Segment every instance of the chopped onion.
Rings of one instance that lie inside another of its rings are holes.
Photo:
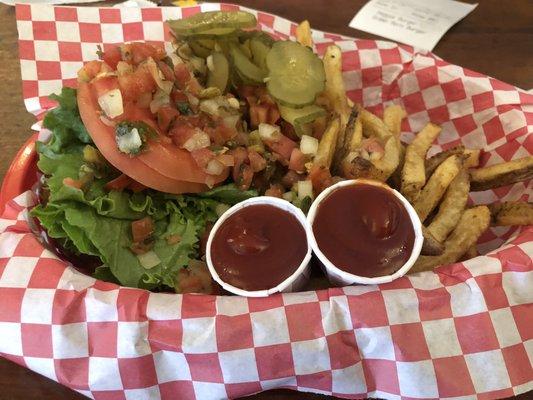
[[[133,68],[132,65],[124,61],[119,61],[117,64],[117,72],[119,76],[124,75],[124,74],[133,72]]]
[[[229,205],[222,203],[218,203],[215,209],[216,214],[217,214],[218,218],[219,217],[227,211],[230,207]]]
[[[312,182],[309,180],[306,180],[302,181],[298,181],[297,184],[297,194],[299,199],[302,200],[306,197],[314,198],[313,197],[313,189]]]
[[[206,169],[206,173],[210,175],[220,175],[224,170],[224,165],[220,161],[216,159],[212,159],[207,165]]]
[[[286,200],[287,201],[292,202],[294,199],[294,192],[290,191],[283,193],[282,198]]]
[[[211,143],[210,142],[210,138],[208,134],[199,129],[197,129],[196,133],[191,137],[184,143],[183,148],[187,149],[190,152],[204,148],[209,147]]]
[[[264,123],[260,123],[258,127],[258,129],[259,135],[262,140],[275,141],[277,140],[280,134],[279,127],[277,126]]]
[[[170,81],[164,81],[162,72],[159,69],[153,58],[149,57],[146,61],[146,65],[149,71],[157,85],[161,90],[168,94],[170,94],[174,84]]]
[[[100,119],[106,126],[113,127],[115,127],[116,123],[113,121],[109,119],[103,115],[102,116],[101,114]]]
[[[102,95],[98,98],[98,102],[101,108],[108,118],[113,118],[122,115],[124,111],[123,106],[123,102],[121,92],[118,88],[109,91]]]
[[[188,92],[185,93],[189,103],[191,106],[196,107],[199,103],[200,102],[198,98]]]
[[[163,105],[171,103],[170,102],[170,98],[168,94],[162,90],[157,90],[155,94],[154,95],[153,99],[150,103],[150,110],[154,115]]]
[[[229,128],[235,128],[237,123],[239,120],[240,116],[238,115],[229,115],[231,116],[227,116],[222,119],[224,125]]]
[[[220,154],[217,156],[217,160],[219,160],[224,166],[229,167],[233,167],[235,164],[235,158],[233,155],[227,154]]]
[[[133,128],[127,133],[116,137],[117,144],[120,151],[127,154],[137,153],[142,145],[142,140],[139,133],[137,128]]]
[[[318,149],[319,141],[315,138],[307,135],[303,135],[301,138],[300,147],[301,152],[306,155],[312,155],[312,156],[316,155]]]
[[[219,111],[218,111],[220,106],[218,100],[217,102],[217,98],[210,98],[212,99],[207,99],[200,102],[200,110],[206,113],[214,116],[218,116],[219,115]]]
[[[207,66],[208,70],[212,72],[215,70],[213,59],[213,56],[211,55],[209,55],[206,60]]]
[[[174,53],[171,53],[168,55],[172,62],[175,67],[177,65],[183,63],[183,61],[178,55]]]
[[[238,99],[234,97],[230,97],[226,99],[230,107],[235,109],[239,109],[240,108],[240,104]]]
[[[137,257],[142,267],[146,269],[150,269],[160,264],[162,262],[154,251],[149,251],[145,253],[137,255]]]

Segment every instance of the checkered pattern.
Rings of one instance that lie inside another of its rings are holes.
[[[378,286],[357,286],[302,293],[282,294],[262,299],[214,296],[157,294],[98,281],[79,273],[41,246],[29,227],[27,210],[36,200],[27,192],[8,203],[0,222],[0,354],[95,399],[210,399],[233,398],[272,388],[285,387],[352,398],[500,398],[533,390],[533,227],[494,229],[484,236],[480,247],[487,255]],[[434,150],[461,143],[487,149],[483,162],[492,163],[533,153],[533,96],[499,81],[449,64],[432,55],[387,42],[349,39],[316,32],[317,51],[322,52],[328,42],[336,41],[344,50],[345,76],[350,96],[380,115],[385,104],[402,103],[409,115],[402,128],[406,141],[429,120],[442,124],[444,132]],[[207,4],[196,7],[143,9],[76,8],[18,5],[17,11],[24,96],[28,109],[38,115],[53,105],[44,97],[66,84],[75,84],[76,69],[94,56],[95,46],[132,40],[164,40],[165,32],[162,20],[210,9],[233,9],[237,6]],[[471,199],[474,203],[532,197],[531,181],[500,190],[478,193]],[[285,38],[294,34],[294,23],[256,11],[261,28]]]

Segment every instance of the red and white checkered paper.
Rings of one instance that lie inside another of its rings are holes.
[[[377,286],[358,286],[272,296],[267,298],[158,294],[97,281],[79,273],[44,248],[30,230],[27,211],[35,201],[30,191],[9,202],[0,225],[0,354],[95,399],[212,399],[233,398],[273,388],[285,387],[351,398],[500,398],[533,390],[533,227],[492,229],[481,239],[480,251],[492,250],[488,255]],[[497,80],[447,63],[434,55],[388,42],[350,39],[314,31],[317,50],[322,53],[326,45],[334,41],[343,48],[345,76],[350,97],[379,114],[387,104],[401,103],[409,114],[402,128],[407,140],[429,120],[442,125],[444,131],[433,151],[460,143],[488,150],[483,162],[492,163],[533,153],[533,95]],[[95,58],[96,45],[138,40],[161,41],[168,37],[162,21],[206,10],[239,8],[231,5],[205,4],[197,7],[137,9],[77,8],[20,5],[16,6],[25,106],[38,116],[53,105],[45,96],[65,85],[76,85],[76,72],[83,62]],[[532,201],[532,182],[472,195],[472,203],[520,199]],[[284,38],[294,33],[295,23],[255,10],[262,29]]]

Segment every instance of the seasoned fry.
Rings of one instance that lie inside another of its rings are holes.
[[[464,151],[464,155],[465,157],[463,162],[463,166],[467,169],[471,168],[475,168],[479,167],[481,150],[479,149],[465,149]]]
[[[401,106],[397,105],[392,105],[385,108],[383,116],[383,120],[390,132],[397,136],[400,135],[401,129],[401,123],[403,119],[407,115],[405,111]]]
[[[437,205],[450,184],[460,171],[461,167],[461,161],[459,155],[452,155],[438,167],[422,190],[419,197],[411,204],[417,212],[422,222],[428,217],[431,212]]]
[[[469,175],[464,166],[451,183],[447,190],[443,200],[440,206],[437,214],[427,229],[438,241],[443,242],[457,224],[465,208],[467,203],[470,185],[469,179]]]
[[[466,148],[462,145],[459,145],[450,149],[440,152],[427,159],[425,162],[425,171],[426,177],[430,176],[434,172],[437,167],[449,157],[453,155],[463,154]]]
[[[511,202],[495,203],[488,206],[491,212],[491,224],[498,226],[527,225],[533,225],[533,203],[523,202],[516,201],[518,202]]]
[[[312,48],[313,44],[311,33],[311,29],[310,24],[308,20],[304,20],[297,26],[296,31],[296,38],[297,42],[305,46],[310,47]]]
[[[337,139],[339,134],[340,128],[340,119],[337,115],[330,120],[326,129],[319,143],[318,149],[313,164],[317,166],[323,167],[330,168],[332,162],[336,147]]]
[[[368,137],[373,136],[378,138],[382,140],[389,139],[387,138],[394,135],[387,127],[383,121],[378,117],[372,113],[360,107],[359,113],[363,127],[363,132],[364,136]]]
[[[434,256],[441,255],[444,250],[444,245],[440,242],[422,225],[422,231],[424,240],[421,251],[421,255],[429,255]]]
[[[414,201],[419,195],[422,188],[426,182],[425,167],[425,158],[428,150],[432,143],[441,131],[441,128],[433,124],[429,123],[418,134],[415,138],[412,143],[407,146],[404,166],[402,170],[401,189],[402,194],[410,201]]]
[[[471,170],[471,190],[476,191],[481,191],[511,184],[533,178],[533,156],[529,156],[522,158],[482,168]]]
[[[438,266],[453,263],[457,261],[467,252],[469,248],[475,244],[484,231],[488,228],[490,221],[490,212],[487,206],[479,206],[465,210],[458,224],[450,236],[445,243],[445,249],[442,255],[436,256],[420,256],[410,271],[410,273],[420,272],[430,270]]]
[[[356,108],[353,108],[351,113],[349,119],[348,123],[346,127],[345,140],[345,146],[346,150],[350,151],[354,151],[358,149],[361,144],[363,137],[363,129],[361,119],[358,112]]]

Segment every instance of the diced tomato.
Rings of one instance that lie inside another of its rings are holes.
[[[157,117],[158,125],[161,131],[165,133],[168,131],[175,119],[179,116],[179,112],[174,108],[167,105],[161,107],[157,112]]]
[[[128,185],[128,189],[134,192],[135,193],[137,193],[147,189],[148,188],[144,185],[136,181],[132,180],[132,182]]]
[[[250,149],[248,149],[248,156],[250,163],[251,169],[252,167],[253,172],[257,172],[261,171],[266,168],[267,163],[265,159],[259,153],[254,150]]]
[[[194,150],[191,152],[191,156],[192,156],[196,163],[200,168],[205,169],[210,160],[214,158],[215,156],[214,152],[213,152],[207,148],[201,148],[203,149]]]
[[[110,190],[121,191],[128,187],[133,181],[130,177],[124,174],[121,174],[116,178],[106,183],[105,188],[106,190]]]
[[[131,228],[132,232],[133,242],[139,243],[144,241],[152,235],[154,231],[154,225],[153,221],[151,217],[147,216],[139,220],[133,221],[131,224]]]
[[[78,72],[78,78],[80,81],[87,82],[93,79],[100,71],[103,62],[98,60],[94,60],[85,64]]]
[[[275,141],[265,141],[265,144],[273,151],[281,156],[285,160],[289,161],[292,153],[292,150],[297,147],[297,143],[282,134],[280,134]]]
[[[177,119],[173,127],[169,132],[169,136],[171,136],[173,143],[180,147],[184,145],[186,141],[192,137],[196,132],[195,128],[186,123],[181,123]]]
[[[112,90],[119,88],[119,84],[116,77],[110,76],[95,79],[92,83],[97,98],[106,93]]]
[[[151,56],[156,61],[162,59],[166,57],[166,53],[164,49],[160,46],[144,43],[138,42],[134,42],[124,45],[123,51],[128,52],[132,62],[137,65],[141,63]]]
[[[179,88],[183,90],[190,79],[191,77],[190,71],[184,63],[181,63],[174,66],[174,73],[176,78],[176,82]]]
[[[188,98],[184,92],[180,90],[174,89],[173,90],[171,93],[171,98],[174,103],[188,103]]]
[[[81,189],[83,185],[81,181],[80,180],[76,180],[72,178],[67,177],[63,179],[63,184],[66,186],[73,187],[71,188]]]
[[[112,46],[105,51],[102,56],[103,61],[108,65],[114,70],[116,69],[118,62],[122,60],[122,55],[121,51],[120,46]]]
[[[216,130],[218,134],[224,141],[225,142],[233,138],[237,135],[237,132],[235,128],[231,128],[227,126],[222,123],[221,122],[218,126],[217,124]]]
[[[321,166],[316,166],[311,169],[309,175],[309,179],[312,181],[313,187],[316,193],[319,193],[331,185],[332,181],[332,177],[329,169]]]
[[[156,84],[151,74],[148,69],[141,66],[132,73],[127,73],[118,77],[119,84],[124,100],[128,100],[135,101],[141,94],[148,92],[152,92],[156,89]]]
[[[282,179],[282,183],[286,188],[291,189],[293,185],[297,182],[304,179],[303,178],[303,177],[293,170],[289,170],[283,177]]]
[[[254,95],[256,88],[255,86],[246,85],[242,85],[237,89],[238,91],[239,96],[244,99],[245,99],[249,96],[254,96]]]
[[[163,61],[158,61],[157,64],[163,75],[166,81],[175,81],[176,78],[172,69],[168,64]]]
[[[240,190],[248,190],[252,182],[254,173],[250,165],[246,164],[241,164],[239,169],[238,170],[237,179],[235,179],[235,181],[237,185]],[[236,169],[235,167],[234,170]]]
[[[218,161],[220,161],[224,166],[229,167],[233,167],[235,163],[235,157],[229,154],[221,154],[216,157]]]
[[[269,105],[264,105],[255,104],[250,106],[249,111],[250,120],[250,124],[252,128],[257,128],[260,123],[267,123],[268,121]]]
[[[279,184],[272,184],[269,189],[268,188],[265,192],[265,196],[269,196],[273,197],[282,198],[283,192],[283,187]]]
[[[278,109],[276,105],[274,104],[275,105],[271,105],[268,111],[268,123],[273,125],[274,124],[279,120],[280,116],[279,110]]]
[[[299,148],[294,148],[292,151],[290,158],[289,165],[289,169],[298,172],[303,173],[305,170],[305,165],[306,159],[305,155],[301,152]]]
[[[237,181],[239,177],[241,167],[247,160],[248,162],[248,153],[246,149],[242,147],[238,147],[236,148],[231,150],[227,153],[234,157],[234,161],[233,176],[234,181]]]

